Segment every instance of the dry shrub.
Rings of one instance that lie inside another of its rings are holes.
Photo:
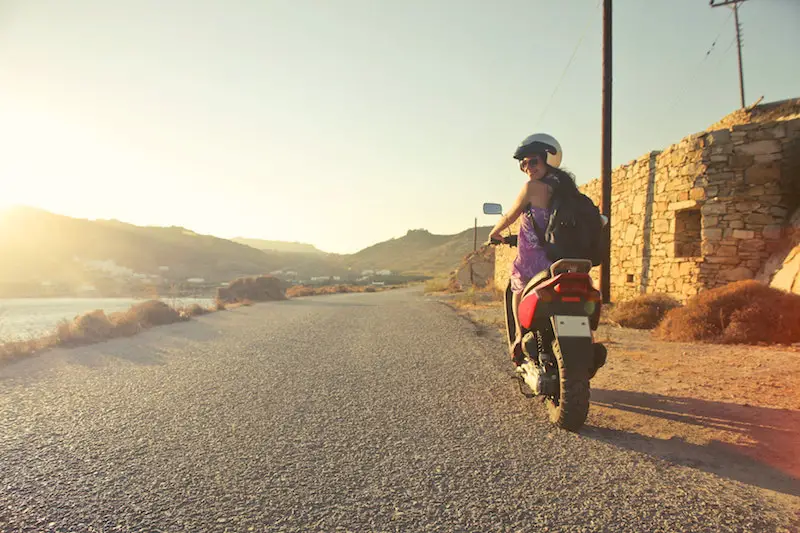
[[[231,282],[228,287],[221,287],[217,289],[217,301],[221,301],[226,304],[240,302],[247,300],[254,302],[285,300],[286,296],[284,292],[286,283],[272,276],[258,276],[256,277],[250,277],[240,278]]]
[[[185,318],[200,316],[204,315],[212,311],[196,303],[195,303],[188,306],[184,307],[179,310],[180,315]]]
[[[364,292],[371,293],[372,293],[376,292],[376,288],[372,286],[367,286],[366,288],[365,286]]]
[[[72,346],[95,343],[121,336],[130,336],[148,328],[188,320],[192,316],[210,311],[196,304],[190,306],[179,311],[158,300],[150,300],[132,306],[129,310],[108,315],[103,310],[97,310],[78,316],[71,321],[63,320],[58,323],[53,333],[39,338],[23,341],[13,341],[0,344],[0,358],[11,358],[26,355],[30,355],[43,350],[59,346]]]
[[[658,293],[652,293],[639,296],[630,300],[624,301],[617,304],[606,313],[607,318],[624,327],[639,329],[653,329],[661,322],[667,312],[673,309],[681,307],[681,303],[669,295]]]
[[[226,304],[222,301],[218,300],[215,302],[214,309],[217,311],[222,311],[226,310]]]
[[[296,285],[291,287],[286,290],[286,296],[291,298],[295,297],[310,296],[314,294],[314,288],[302,285]]]
[[[103,310],[96,310],[76,317],[72,323],[67,325],[69,340],[77,342],[95,342],[111,338],[115,335],[115,326],[109,319]],[[59,333],[62,329],[60,324]]]
[[[140,324],[144,328],[170,324],[184,320],[178,311],[162,301],[156,300],[149,300],[132,306],[125,314],[128,321],[134,321]]]
[[[44,349],[53,346],[58,342],[55,334],[44,338],[6,342],[0,345],[0,360],[7,359],[12,359],[18,357],[32,354]]]
[[[769,287],[757,281],[746,280],[702,292],[690,299],[684,307],[670,311],[655,332],[656,336],[665,340],[690,342],[694,341],[753,344],[763,343],[788,344],[800,342],[800,296]]]

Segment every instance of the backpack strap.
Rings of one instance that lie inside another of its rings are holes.
[[[526,205],[527,214],[531,221],[534,231],[541,246],[544,246],[545,242],[546,242],[544,233],[537,223],[531,208],[531,204]]]

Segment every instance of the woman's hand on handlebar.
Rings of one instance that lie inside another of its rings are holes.
[[[518,243],[517,235],[512,235],[504,236],[500,235],[496,237],[494,235],[490,235],[488,245],[498,245],[502,244],[507,245],[512,247],[516,247]]]

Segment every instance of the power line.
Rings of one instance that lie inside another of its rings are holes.
[[[569,59],[562,72],[559,80],[549,98],[547,103],[543,109],[542,112],[537,120],[535,130],[546,115],[551,103],[561,84],[565,78],[566,74],[569,69],[586,34],[593,21],[593,17],[590,16],[575,46]],[[595,9],[599,8],[602,3],[602,0],[600,0],[595,7]]]
[[[740,4],[747,0],[718,0],[720,3],[715,4],[715,0],[710,0],[710,4],[712,8],[726,6],[732,6],[733,15],[735,20],[736,34],[738,46],[738,64],[741,107],[745,108],[745,98],[743,72],[742,61],[742,44],[741,39],[742,27],[739,21],[738,10]]]
[[[683,97],[689,87],[696,84],[697,75],[705,62],[715,49],[717,43],[730,19],[733,15],[732,11],[721,25],[717,34],[710,46],[701,59],[691,70],[691,75],[687,78],[688,81],[677,94],[668,108],[668,112],[671,112]]]

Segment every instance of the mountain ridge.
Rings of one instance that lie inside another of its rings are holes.
[[[139,226],[115,220],[88,220],[59,215],[35,208],[17,208],[0,213],[0,256],[15,259],[0,262],[0,297],[17,296],[45,293],[73,293],[83,288],[95,289],[104,294],[129,294],[145,287],[179,285],[217,285],[242,276],[271,273],[293,282],[307,282],[316,277],[338,277],[342,282],[363,280],[366,271],[390,271],[396,275],[435,275],[449,272],[457,267],[463,256],[473,250],[473,228],[453,235],[436,235],[424,230],[409,230],[404,236],[377,243],[353,254],[328,254],[309,244],[237,238],[261,246],[286,246],[281,250],[256,248],[242,242],[197,233],[185,227]],[[481,227],[478,233],[479,243],[488,239],[489,227]]]

